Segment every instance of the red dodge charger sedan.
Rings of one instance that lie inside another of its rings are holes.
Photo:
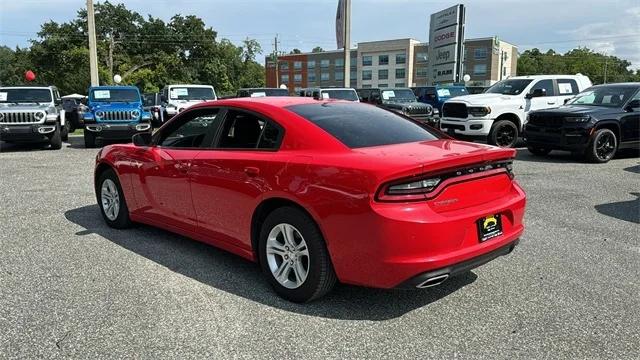
[[[154,134],[136,134],[133,144],[105,146],[97,155],[95,171],[95,190],[103,217],[110,227],[125,228],[133,222],[149,224],[211,244],[259,263],[268,280],[279,295],[296,302],[310,301],[328,293],[336,282],[383,288],[424,288],[440,284],[449,277],[462,273],[512,251],[523,231],[525,194],[513,178],[512,166],[515,150],[453,140],[402,115],[367,104],[305,98],[282,97],[234,99],[205,103],[189,108],[165,124]]]

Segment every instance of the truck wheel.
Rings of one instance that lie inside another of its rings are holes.
[[[95,148],[96,146],[96,142],[95,135],[90,131],[85,129],[84,134],[84,138],[85,148]]]
[[[68,141],[68,136],[70,131],[68,122],[66,122],[61,131],[61,140],[64,141]]]
[[[58,150],[62,148],[62,142],[61,133],[62,131],[59,123],[58,123],[55,130],[49,139],[50,145],[50,149],[53,150]]]
[[[542,148],[529,146],[527,148],[530,153],[537,156],[544,156],[548,155],[551,151],[551,149]]]
[[[501,120],[495,122],[492,127],[488,137],[488,144],[498,146],[504,148],[510,148],[514,146],[517,141],[519,134],[516,124],[511,121],[507,120]]]
[[[587,161],[598,163],[606,163],[615,155],[618,143],[615,133],[609,129],[604,128],[596,131],[585,151],[585,157]]]

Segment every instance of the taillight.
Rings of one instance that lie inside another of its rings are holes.
[[[512,161],[499,161],[450,170],[447,170],[423,177],[417,177],[402,179],[385,184],[379,189],[376,195],[376,200],[393,202],[404,201],[415,201],[424,200],[445,181],[459,177],[471,178],[487,176],[506,172],[510,179],[514,178],[512,166]]]

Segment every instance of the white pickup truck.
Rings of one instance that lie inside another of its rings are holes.
[[[195,104],[207,101],[218,100],[213,86],[206,85],[182,84],[180,85],[168,85],[162,90],[161,97],[163,112],[163,121],[166,121],[178,113]]]
[[[441,129],[453,136],[457,136],[486,139],[489,144],[504,147],[513,147],[521,133],[529,112],[535,110],[557,107],[563,105],[565,101],[592,85],[590,79],[586,76],[578,74],[576,75],[545,75],[512,77],[497,83],[481,94],[462,96],[453,98],[444,104],[440,124]]]

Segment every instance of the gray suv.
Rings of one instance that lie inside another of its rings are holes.
[[[0,140],[7,142],[46,142],[50,144],[50,148],[55,150],[62,148],[62,141],[68,140],[69,126],[65,121],[65,113],[62,107],[62,102],[58,89],[53,86],[44,87],[32,86],[15,87],[0,87]]]

